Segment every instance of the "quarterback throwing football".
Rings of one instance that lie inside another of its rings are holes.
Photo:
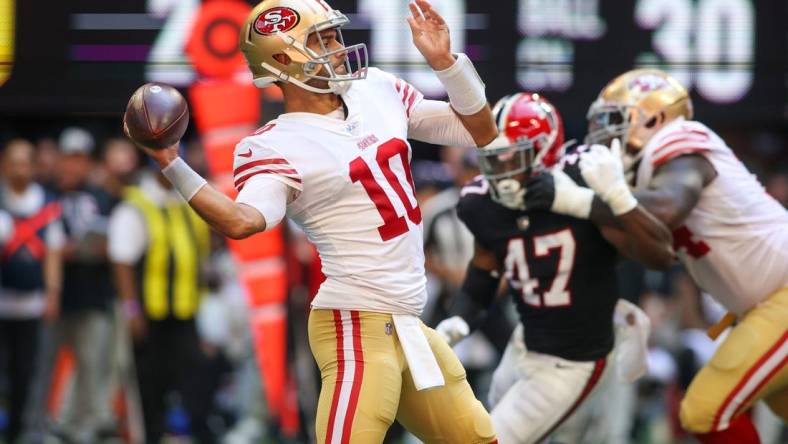
[[[380,444],[395,418],[424,442],[470,444],[496,442],[491,419],[466,382],[464,369],[445,341],[418,319],[426,299],[421,214],[415,199],[410,166],[410,138],[441,145],[484,146],[497,135],[482,83],[468,57],[450,53],[449,31],[444,19],[424,0],[410,5],[412,16],[408,19],[414,42],[447,90],[449,102],[426,100],[416,88],[388,73],[368,66],[365,44],[345,45],[340,29],[349,20],[322,0],[266,0],[253,9],[241,31],[240,44],[258,87],[278,86],[284,95],[285,113],[240,142],[235,150],[234,177],[239,194],[235,202],[213,188],[178,157],[176,148],[146,152],[158,161],[164,173],[187,201],[213,228],[232,238],[244,238],[277,225],[286,215],[302,227],[320,254],[326,279],[315,298],[309,320],[309,342],[323,379],[316,423],[318,443]]]

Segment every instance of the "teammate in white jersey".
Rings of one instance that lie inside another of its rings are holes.
[[[241,33],[241,46],[258,87],[277,85],[284,95],[286,112],[237,144],[234,162],[235,184],[240,193],[234,202],[207,184],[178,157],[176,147],[161,151],[145,150],[161,164],[164,173],[198,213],[217,230],[232,238],[243,238],[277,225],[286,214],[301,226],[320,253],[326,279],[314,301],[309,321],[310,345],[323,377],[316,424],[318,443],[381,443],[390,424],[396,419],[423,441],[467,444],[496,442],[489,415],[475,398],[465,378],[464,369],[446,343],[417,319],[426,299],[421,216],[415,197],[409,163],[411,155],[408,137],[441,145],[484,146],[498,135],[480,79],[466,55],[451,55],[447,24],[426,0],[410,4],[412,39],[447,90],[450,102],[426,100],[412,85],[367,65],[365,45],[345,46],[339,29],[349,20],[322,0],[266,0],[253,9]]]
[[[612,177],[622,177],[625,168],[631,176],[637,200],[673,230],[674,248],[695,281],[727,308],[739,320],[710,361],[693,380],[682,402],[680,415],[683,426],[704,443],[759,443],[759,438],[748,415],[742,415],[757,399],[763,399],[779,416],[788,421],[788,245],[788,212],[769,196],[728,147],[711,129],[692,119],[692,106],[687,90],[663,71],[642,69],[628,72],[609,82],[589,110],[589,143],[612,144],[612,151],[598,145],[580,157],[584,180],[604,199],[611,199],[613,194],[627,195],[628,190],[610,186]],[[620,141],[624,147],[623,160],[616,157]]]

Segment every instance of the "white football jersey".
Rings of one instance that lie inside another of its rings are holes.
[[[750,309],[779,289],[788,286],[788,213],[779,203],[766,193],[763,187],[738,159],[725,142],[706,126],[698,122],[679,119],[659,131],[644,148],[644,154],[636,175],[636,190],[646,189],[650,183],[655,169],[660,165],[682,154],[701,153],[716,169],[717,177],[703,189],[699,201],[683,225],[673,232],[674,246],[680,258],[697,284],[713,296],[731,312],[741,314]]]
[[[261,173],[277,179],[298,191],[287,207],[287,216],[300,225],[319,252],[326,279],[313,302],[313,307],[419,315],[426,301],[421,215],[416,199],[410,168],[411,148],[407,141],[410,113],[423,98],[422,94],[405,82],[380,70],[370,68],[366,79],[352,82],[350,88],[342,96],[347,107],[348,117],[344,120],[312,113],[285,113],[239,143],[234,156],[235,188],[242,189],[246,181]]]

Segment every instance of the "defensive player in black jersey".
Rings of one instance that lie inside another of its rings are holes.
[[[587,193],[575,183],[583,180],[577,164],[584,147],[564,149],[562,122],[556,108],[537,94],[520,93],[501,99],[494,109],[501,137],[478,154],[483,176],[464,188],[457,209],[460,218],[475,236],[475,254],[468,268],[462,295],[452,311],[453,315],[436,328],[452,343],[476,325],[495,297],[501,278],[505,278],[509,293],[513,296],[522,322],[512,337],[494,378],[491,390],[492,416],[500,444],[536,443],[543,440],[585,400],[600,378],[614,343],[613,315],[618,299],[616,276],[617,249],[653,267],[667,267],[673,260],[669,230],[641,207],[628,191],[619,193],[609,202],[579,198],[578,193]],[[592,221],[606,204],[618,215],[614,225],[597,226]],[[526,191],[530,202],[546,201],[566,215],[526,208]],[[551,168],[552,173],[535,180],[539,170]]]

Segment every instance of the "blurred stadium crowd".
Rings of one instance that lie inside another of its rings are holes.
[[[0,211],[0,238],[4,262],[21,251],[38,257],[38,269],[1,267],[0,306],[0,436],[32,442],[152,442],[160,438],[207,443],[310,442],[319,376],[308,352],[305,324],[309,298],[320,278],[313,250],[293,226],[284,230],[288,280],[288,362],[294,378],[285,390],[295,416],[289,419],[270,411],[256,354],[264,357],[267,351],[254,342],[249,327],[250,309],[225,242],[189,216],[187,208],[129,141],[108,130],[109,123],[99,120],[78,122],[81,126],[12,126],[0,128],[2,148],[1,207],[26,216],[21,222]],[[652,322],[649,374],[635,385],[606,384],[562,432],[563,442],[614,443],[650,443],[693,442],[682,431],[676,416],[683,389],[716,348],[704,330],[725,313],[711,298],[699,291],[680,266],[666,273],[646,271],[636,264],[622,261],[619,275],[624,296],[645,310]],[[478,174],[474,152],[454,147],[431,149],[414,146],[413,173],[423,214],[430,297],[423,319],[432,326],[444,317],[446,308],[462,282],[474,241],[454,212],[461,185]],[[788,176],[785,139],[778,134],[726,133],[726,139],[766,187],[766,191],[788,207]],[[486,399],[487,384],[516,320],[510,302],[505,302],[487,326],[457,347],[479,399]],[[765,409],[755,408],[754,414],[764,443],[788,442],[788,430]],[[193,137],[183,148],[188,162],[196,171],[206,171],[201,144]],[[411,442],[401,431],[391,430],[389,442]]]

